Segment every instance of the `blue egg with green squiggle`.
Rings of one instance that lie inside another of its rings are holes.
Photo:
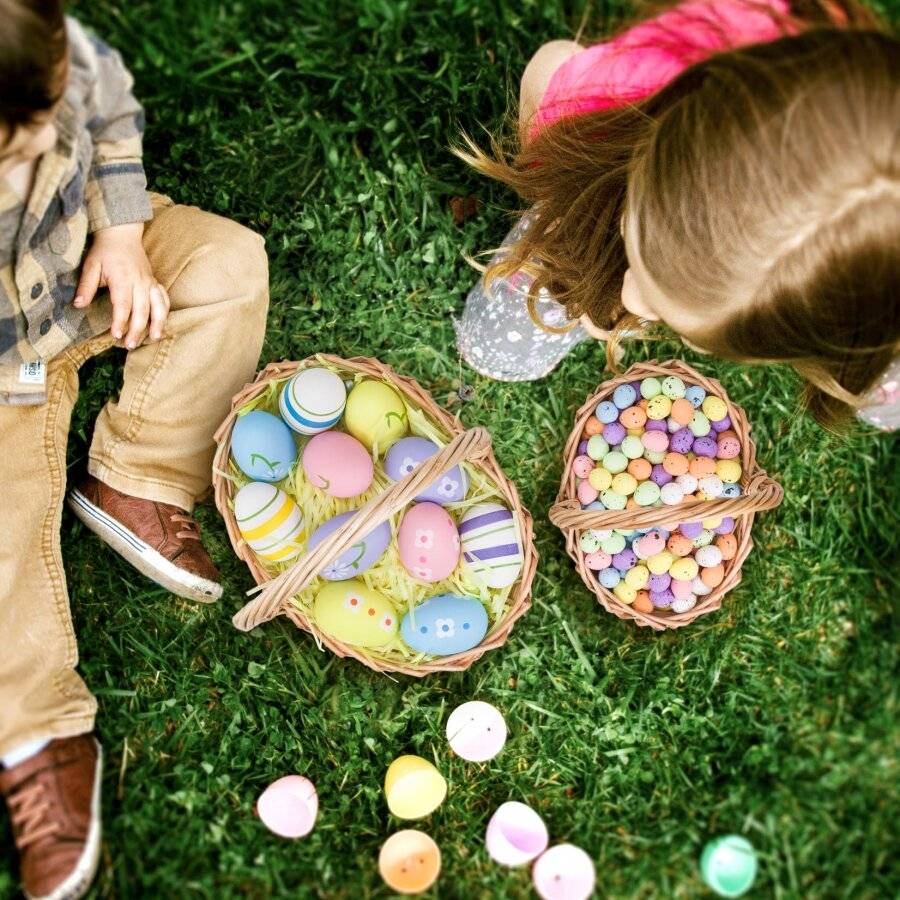
[[[256,410],[239,417],[235,423],[231,434],[231,452],[236,463],[243,472],[255,481],[276,482],[286,477],[297,459],[297,447],[290,429],[280,418],[266,412]]]
[[[341,581],[356,577],[376,563],[386,551],[391,539],[391,532],[389,522],[384,522],[363,536],[339,557],[324,568],[319,575],[327,580],[334,581]],[[327,537],[341,527],[357,513],[350,511],[335,516],[318,527],[309,538],[308,551],[312,550]]]
[[[437,656],[447,656],[468,651],[481,643],[488,629],[488,615],[483,605],[477,598],[448,593],[431,597],[402,618],[400,630],[402,638],[410,648],[419,652]]]

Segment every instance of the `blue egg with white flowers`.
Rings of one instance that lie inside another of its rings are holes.
[[[297,447],[291,431],[280,418],[264,411],[254,410],[238,418],[232,430],[231,441],[231,451],[235,462],[244,473],[255,481],[272,482],[280,481],[288,475],[297,458]]]
[[[410,648],[419,652],[437,656],[448,656],[467,651],[479,645],[486,635],[488,627],[488,616],[483,604],[475,597],[447,593],[430,598],[405,615],[401,621],[400,632],[403,639]]]

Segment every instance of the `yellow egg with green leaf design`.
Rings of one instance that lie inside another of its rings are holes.
[[[371,450],[376,448],[380,453],[400,438],[407,434],[409,427],[408,416],[404,402],[396,390],[383,382],[371,379],[365,379],[356,385],[349,394],[346,405],[344,420],[347,431]]]

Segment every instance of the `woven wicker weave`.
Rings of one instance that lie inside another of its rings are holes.
[[[752,547],[751,528],[755,512],[777,507],[783,499],[783,489],[757,464],[755,446],[750,437],[750,425],[742,408],[732,403],[719,382],[705,377],[684,363],[675,360],[659,363],[653,361],[636,364],[620,377],[603,383],[578,411],[575,426],[564,449],[564,472],[557,500],[550,513],[550,520],[565,533],[567,552],[574,561],[583,580],[606,610],[622,619],[632,619],[640,625],[659,630],[683,627],[698,617],[719,609],[725,594],[740,582],[742,565]],[[725,400],[732,426],[741,443],[742,493],[739,497],[702,501],[689,501],[676,505],[620,510],[583,510],[576,496],[576,477],[571,467],[587,422],[600,402],[609,398],[618,386],[650,376],[664,377],[675,374],[689,384],[696,384]],[[600,585],[593,572],[587,568],[577,540],[582,532],[589,529],[637,529],[725,516],[735,517],[735,534],[738,544],[737,555],[725,564],[725,575],[721,584],[705,596],[700,597],[692,609],[683,613],[661,611],[645,614],[622,602],[610,591]]]
[[[313,634],[318,642],[340,657],[353,657],[375,671],[421,676],[438,671],[463,671],[486,652],[504,645],[516,621],[530,608],[531,586],[537,566],[532,517],[522,504],[515,486],[505,475],[493,455],[489,433],[481,428],[465,430],[458,420],[439,407],[415,380],[396,374],[391,368],[371,358],[344,359],[323,354],[302,361],[270,364],[232,400],[232,410],[215,435],[217,449],[213,466],[213,484],[216,505],[223,516],[234,551],[246,562],[261,591],[232,618],[237,629],[248,630],[279,615],[285,615],[300,628]],[[522,573],[512,589],[506,611],[479,646],[467,652],[426,661],[415,665],[369,656],[364,650],[343,643],[325,634],[290,601],[315,578],[318,572],[352,546],[362,535],[406,506],[430,483],[463,460],[485,473],[517,517],[524,558]],[[444,431],[448,444],[411,474],[365,504],[359,513],[284,572],[275,576],[264,568],[240,535],[231,502],[235,489],[233,481],[221,473],[227,472],[232,429],[239,410],[265,390],[270,381],[287,379],[302,367],[325,364],[335,367],[347,378],[358,374],[390,382],[413,407],[420,409]]]

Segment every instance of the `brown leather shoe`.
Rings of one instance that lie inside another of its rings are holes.
[[[68,502],[75,515],[90,529],[147,577],[179,596],[204,602],[214,602],[222,595],[220,575],[201,543],[199,526],[189,514],[173,505],[141,499],[119,492],[90,475],[68,494]]]
[[[20,871],[23,890],[28,900],[74,900],[86,892],[96,872],[100,848],[100,796],[102,757],[100,745],[91,734],[52,740],[42,751],[10,769],[0,770],[0,788],[9,809],[15,841],[20,855]]]

